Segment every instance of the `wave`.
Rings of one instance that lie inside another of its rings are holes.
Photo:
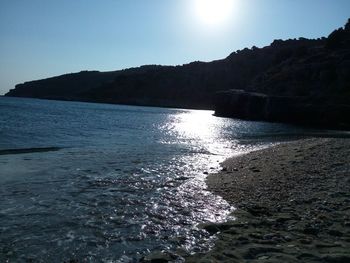
[[[11,149],[6,149],[0,150],[0,155],[4,155],[19,154],[31,153],[44,152],[57,151],[61,149],[60,147],[41,147],[39,148],[29,148]]]

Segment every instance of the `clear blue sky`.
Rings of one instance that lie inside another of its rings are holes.
[[[197,60],[208,61],[224,58],[235,50],[255,45],[259,47],[267,45],[275,39],[283,39],[299,37],[315,38],[328,35],[333,29],[343,26],[350,16],[350,0],[232,0],[232,11],[226,21],[213,25],[199,19],[197,7],[193,3],[197,0],[0,0],[0,94],[5,93],[17,83],[83,70],[93,70],[108,71],[149,64],[177,65]]]

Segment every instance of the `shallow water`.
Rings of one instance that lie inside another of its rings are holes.
[[[250,122],[214,117],[210,111],[156,108],[12,98],[0,98],[0,151],[4,153],[0,157],[0,261],[16,261],[33,259],[37,262],[60,262],[71,259],[108,262],[135,261],[150,251],[161,250],[175,251],[180,248],[191,253],[206,250],[212,245],[212,238],[204,231],[197,228],[198,223],[224,221],[232,209],[224,200],[206,191],[204,172],[216,172],[220,162],[230,156],[254,150],[288,138],[296,138],[307,131],[287,125]],[[42,147],[56,151],[29,150]]]

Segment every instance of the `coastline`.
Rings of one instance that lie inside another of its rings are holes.
[[[214,248],[207,253],[194,255],[186,258],[186,262],[332,262],[350,262],[350,139],[331,139],[327,138],[319,139],[315,138],[290,142],[229,159],[222,164],[223,169],[220,173],[209,175],[207,179],[208,189],[223,198],[237,208],[233,214],[237,220],[221,224],[207,224],[202,226],[212,234],[218,233],[218,239]]]

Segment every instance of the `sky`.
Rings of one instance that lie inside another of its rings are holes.
[[[262,47],[268,45],[275,39],[283,39],[303,37],[316,38],[329,35],[334,29],[342,27],[350,16],[350,0],[29,0],[0,0],[0,96],[19,83],[84,70],[110,71],[148,64],[180,65],[195,61],[210,61],[224,58],[234,51],[253,46]]]

